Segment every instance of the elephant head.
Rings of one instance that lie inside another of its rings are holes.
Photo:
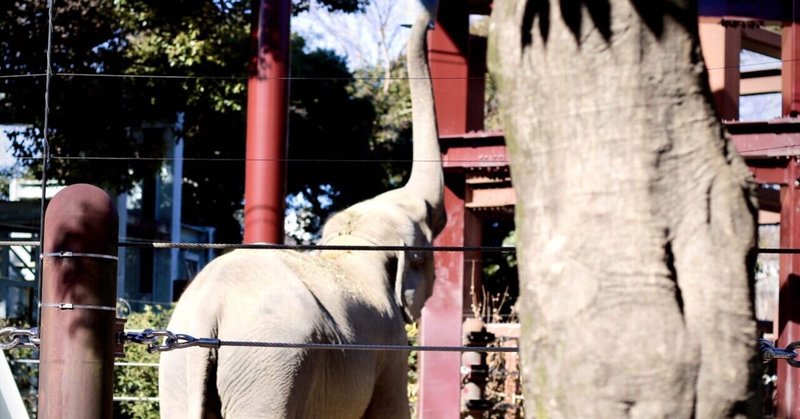
[[[419,247],[432,246],[434,237],[444,228],[446,217],[443,200],[443,175],[433,94],[427,60],[426,41],[431,12],[427,10],[418,17],[412,28],[406,51],[412,108],[413,161],[409,179],[403,187],[382,194],[374,198],[357,204],[331,217],[323,228],[321,244],[352,242],[360,240],[378,246],[408,246]],[[423,305],[432,292],[434,276],[433,251],[407,250],[387,253],[387,264],[395,269],[394,282],[395,297],[407,322],[418,319]]]

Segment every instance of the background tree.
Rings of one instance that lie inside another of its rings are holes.
[[[754,209],[746,167],[724,135],[712,104],[698,39],[695,1],[572,1],[496,0],[493,7],[490,64],[499,86],[501,108],[517,199],[516,219],[521,289],[522,352],[527,410],[538,417],[717,417],[747,415],[755,384],[755,329],[750,287],[755,229]]]
[[[369,66],[356,70],[352,78],[342,79],[341,74],[350,74],[339,57],[331,78],[302,83],[303,89],[296,89],[292,84],[293,100],[290,111],[290,134],[296,126],[298,140],[289,146],[289,190],[294,191],[289,207],[296,212],[290,216],[300,228],[288,232],[297,242],[308,243],[313,241],[327,216],[336,211],[385,190],[398,187],[407,179],[411,165],[411,107],[408,83],[400,82],[387,84],[381,66]],[[328,126],[315,125],[306,120],[307,111],[319,107],[339,110],[328,114]],[[401,57],[391,63],[389,79],[397,81],[406,78],[405,60]],[[319,62],[300,64],[297,73],[302,80],[309,64],[314,64],[314,72],[326,74]],[[335,92],[321,101],[306,100],[307,95],[316,96],[321,88]],[[310,59],[333,55],[329,50],[303,56]],[[343,86],[345,90],[321,87],[326,86]],[[354,140],[358,138],[368,138],[367,144]],[[352,167],[358,174],[358,180],[354,182]],[[323,161],[315,161],[316,156],[324,156]],[[344,120],[340,115],[354,115]]]
[[[122,39],[116,34],[113,3],[93,0],[76,0],[67,2],[55,2],[53,13],[56,17],[53,28],[52,70],[64,75],[52,80],[50,95],[50,141],[53,154],[63,158],[53,159],[50,169],[52,176],[66,182],[72,182],[80,178],[117,190],[128,186],[145,172],[154,170],[151,164],[136,164],[132,161],[92,161],[90,171],[86,160],[64,160],[63,157],[93,156],[149,156],[160,153],[160,147],[149,144],[136,144],[128,138],[124,128],[141,125],[141,119],[120,99],[131,86],[126,80],[115,78],[83,77],[75,74],[122,73],[126,66],[120,51]],[[1,2],[0,13],[4,34],[1,42],[0,68],[6,77],[0,80],[0,89],[4,94],[0,107],[3,122],[27,125],[26,131],[11,133],[15,155],[26,165],[38,171],[41,167],[38,161],[26,158],[40,155],[42,121],[44,110],[46,55],[48,16],[45,0]]]
[[[250,1],[183,0],[179,1],[129,0],[106,2],[91,0],[55,1],[54,16],[53,80],[50,95],[50,141],[53,158],[47,176],[65,183],[89,182],[118,193],[143,179],[152,178],[166,152],[161,140],[132,134],[145,123],[174,123],[179,112],[184,116],[185,163],[184,168],[184,222],[218,227],[218,241],[240,241],[240,226],[233,215],[243,206],[246,83],[250,46]],[[357,86],[342,57],[323,51],[309,51],[301,38],[294,38],[293,43],[289,150],[289,194],[306,193],[318,222],[328,212],[376,193],[389,183],[380,164],[366,161],[383,157],[369,144],[377,114],[368,82]],[[0,121],[24,124],[31,128],[12,136],[16,156],[39,177],[39,162],[28,158],[40,152],[45,77],[9,77],[19,75],[44,73],[47,20],[46,0],[2,2],[0,20],[7,35],[2,38],[0,92]],[[363,8],[364,0],[317,0],[324,9],[351,12]],[[342,158],[359,167],[354,173],[328,161]],[[303,0],[295,2],[295,12],[310,6],[310,2]]]
[[[393,80],[392,71],[406,41],[409,30],[402,26],[410,24],[412,14],[408,13],[408,4],[394,0],[372,0],[356,13],[333,12],[321,6],[311,7],[306,12],[299,15],[298,31],[313,44],[326,48],[331,48],[346,57],[352,68],[357,69],[372,67],[376,70],[380,69],[383,86],[386,90]]]

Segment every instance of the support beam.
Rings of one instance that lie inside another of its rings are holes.
[[[795,20],[784,23],[782,34],[782,44],[781,53],[782,67],[781,71],[783,88],[782,112],[783,116],[796,117],[800,115],[800,63],[797,62],[800,60],[800,23]],[[792,0],[796,8],[800,2],[797,0]]]
[[[456,135],[461,136],[468,132],[483,130],[483,95],[485,82],[485,42],[471,39],[469,33],[469,3],[458,0],[441,0],[434,29],[429,36],[429,59],[440,136]],[[465,296],[464,278],[467,261],[479,260],[481,255],[470,255],[459,252],[437,252],[435,258],[437,279],[433,295],[426,303],[421,322],[421,344],[426,345],[460,345]],[[461,377],[460,372],[461,356],[457,353],[422,352],[420,356],[420,388],[419,419],[459,418],[460,414]],[[465,176],[462,170],[444,164],[446,172],[445,183],[445,202],[448,219],[447,227],[437,238],[437,245],[480,245],[481,224],[465,205]]]
[[[259,0],[253,14],[255,18],[253,36],[255,46],[250,78],[248,82],[246,170],[245,183],[244,243],[281,243],[283,239],[283,214],[285,194],[285,167],[287,127],[290,21],[290,0]]]
[[[437,117],[440,135],[462,134],[471,131],[479,131],[483,129],[483,113],[486,65],[485,60],[485,40],[472,39],[469,34],[469,3],[456,0],[441,0],[435,26],[429,38],[429,61],[434,93],[437,109]]]
[[[481,258],[479,254],[460,252],[440,252],[435,255],[436,265],[436,280],[433,294],[426,303],[422,313],[421,341],[422,345],[460,346],[462,338],[462,319],[464,310],[465,272],[469,272],[467,265],[472,265],[472,261]],[[458,418],[460,409],[461,374],[460,372],[461,354],[453,352],[421,352],[420,357],[420,396],[419,419]],[[448,218],[446,227],[435,240],[434,246],[477,246],[480,242],[480,230],[479,221],[465,206],[463,191],[447,187],[445,191],[445,205]],[[464,177],[460,175],[450,175],[448,180]]]
[[[708,77],[718,116],[723,120],[737,120],[739,116],[739,56],[741,48],[742,28],[737,26],[729,26],[717,21],[701,19],[699,26],[699,30],[703,55],[708,71]]]
[[[796,304],[800,299],[800,255],[792,255],[786,254],[780,256],[779,304],[778,311],[778,335],[777,346],[786,347],[789,343],[800,340],[800,304]],[[781,203],[780,248],[800,248],[800,191],[793,181],[781,187]],[[778,379],[777,384],[777,418],[794,418],[800,416],[800,398],[797,393],[800,386],[800,369],[794,368],[785,362],[778,362],[776,367]],[[797,162],[791,158],[786,169],[787,179],[796,179],[800,173]]]
[[[764,29],[758,28],[744,28],[742,36],[742,48],[746,49],[775,58],[780,58],[781,54],[781,34]]]
[[[771,93],[777,93],[781,91],[782,87],[782,80],[779,74],[774,76],[770,76],[742,79],[741,78],[740,87],[740,94],[744,95]]]
[[[181,233],[182,231],[182,197],[184,150],[183,128],[184,114],[179,112],[173,133],[177,134],[169,137],[168,146],[171,147],[171,152],[173,159],[171,164],[172,178],[171,215],[170,222],[170,240],[174,243],[178,243],[182,241]],[[180,261],[183,250],[173,247],[170,251],[170,274],[168,284],[168,289],[164,290],[162,295],[167,295],[170,301],[176,301],[173,294],[174,288],[174,281],[179,280],[181,262]]]
[[[755,181],[762,184],[777,184],[784,185],[788,182],[787,177],[786,169],[782,167],[761,167],[749,166],[749,168],[754,177]]]
[[[790,157],[800,155],[800,133],[783,133],[772,131],[774,132],[758,132],[734,134],[731,138],[738,152],[742,157],[749,158],[765,158]]]
[[[480,167],[485,168],[508,167],[508,157],[504,138],[502,132],[473,132],[440,136],[440,143],[442,150],[442,163],[445,170],[471,169]]]

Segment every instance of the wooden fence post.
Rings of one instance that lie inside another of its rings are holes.
[[[92,185],[76,184],[68,187],[57,193],[49,204],[45,214],[43,257],[43,274],[40,333],[39,417],[46,419],[57,418],[104,419],[112,417],[115,306],[118,235],[118,217],[113,200],[106,192]]]

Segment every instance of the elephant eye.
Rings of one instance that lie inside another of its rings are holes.
[[[421,266],[424,262],[424,257],[422,253],[420,252],[410,252],[409,257],[409,262],[413,267],[417,267]]]

